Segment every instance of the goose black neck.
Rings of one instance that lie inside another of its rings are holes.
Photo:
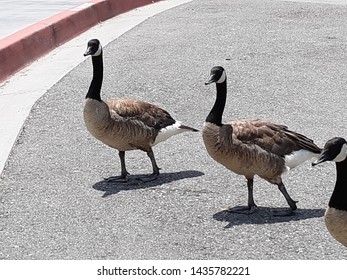
[[[217,93],[216,100],[213,107],[210,112],[206,119],[206,122],[209,122],[217,125],[218,126],[222,126],[222,117],[226,102],[227,90],[227,84],[226,80],[222,83],[216,83]]]
[[[336,163],[336,170],[337,174],[336,175],[337,177],[335,187],[333,193],[329,202],[329,207],[332,207],[341,210],[347,211],[347,204],[346,200],[347,196],[347,160],[344,160],[344,161]]]
[[[101,101],[101,95],[100,97],[102,83],[103,79],[103,62],[102,53],[98,56],[92,56],[93,72],[93,78],[88,91],[86,98],[90,98],[96,100]]]

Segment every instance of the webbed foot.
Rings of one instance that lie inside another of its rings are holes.
[[[237,206],[230,208],[227,209],[228,212],[242,214],[248,215],[254,213],[257,209],[258,207],[256,205],[252,205],[250,206]]]
[[[126,175],[114,176],[113,176],[106,178],[103,179],[108,183],[110,182],[125,183],[129,181],[128,174],[124,174]]]

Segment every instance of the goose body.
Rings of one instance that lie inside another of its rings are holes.
[[[117,177],[111,177],[106,180],[111,181],[126,181],[128,173],[125,166],[125,151],[136,150],[141,150],[146,152],[151,161],[153,169],[153,174],[144,181],[148,181],[156,179],[159,174],[159,169],[156,163],[152,147],[159,143],[164,141],[174,135],[187,131],[199,131],[184,125],[172,118],[168,112],[152,104],[138,100],[130,99],[114,99],[103,101],[100,96],[103,74],[102,46],[98,40],[94,39],[88,42],[88,48],[84,55],[92,55],[93,71],[93,79],[91,83],[85,99],[84,112],[84,121],[89,132],[97,139],[109,146],[119,151],[119,155],[121,162],[121,175]]]
[[[280,183],[282,174],[286,172],[312,157],[312,153],[301,147],[299,138],[301,135],[288,130],[286,126],[274,124],[269,122],[258,120],[240,120],[228,122],[220,127],[210,123],[205,123],[203,131],[203,137],[206,148],[210,156],[215,160],[234,172],[247,178],[251,178],[256,175],[274,184]]]
[[[230,211],[238,213],[252,213],[256,207],[253,197],[253,184],[254,176],[257,175],[269,182],[277,185],[289,204],[291,210],[278,213],[280,215],[290,215],[296,208],[296,202],[289,195],[286,190],[281,178],[282,174],[291,169],[316,156],[320,153],[321,149],[314,144],[312,140],[301,134],[290,130],[284,125],[275,124],[267,121],[259,120],[239,120],[222,123],[222,116],[226,101],[226,95],[227,91],[225,70],[221,67],[212,67],[210,80],[205,84],[216,83],[217,87],[217,97],[214,106],[207,117],[202,131],[204,143],[208,153],[213,159],[235,173],[243,176],[247,179],[248,193],[248,205],[239,207],[229,208]]]
[[[147,151],[157,144],[166,140],[170,137],[179,133],[184,132],[184,128],[180,128],[181,124],[177,122],[165,111],[156,106],[139,100],[121,99],[118,100],[98,101],[88,98],[85,100],[84,115],[84,119],[88,130],[93,136],[107,145],[118,150],[126,151],[139,149],[145,151]],[[159,119],[167,122],[164,124],[159,124]],[[172,135],[168,131],[172,130]]]
[[[325,224],[330,234],[340,243],[347,247],[347,143],[345,139],[339,137],[335,137],[327,141],[320,155],[316,161],[311,164],[314,166],[325,161],[336,161],[336,183],[327,208],[324,217]]]

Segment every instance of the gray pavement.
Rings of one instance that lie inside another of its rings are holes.
[[[154,150],[162,174],[157,181],[145,184],[106,184],[102,178],[119,173],[119,164],[117,152],[99,143],[87,132],[82,119],[83,101],[91,79],[91,60],[87,59],[52,87],[34,106],[12,151],[0,180],[0,258],[5,259],[346,259],[347,251],[328,234],[323,221],[323,215],[335,181],[334,164],[313,168],[308,163],[289,173],[283,180],[293,199],[299,200],[297,215],[290,217],[272,217],[271,208],[288,206],[277,188],[259,179],[255,181],[255,200],[260,208],[254,215],[246,216],[222,212],[222,208],[245,203],[247,198],[245,180],[223,168],[208,157],[199,134],[183,134],[158,145]],[[202,0],[190,2],[152,17],[107,45],[104,50],[105,75],[103,87],[103,98],[132,97],[155,103],[170,111],[174,117],[189,125],[200,128],[215,99],[215,87],[203,85],[212,66],[222,65],[227,69],[229,94],[224,119],[261,118],[282,123],[314,139],[321,146],[332,136],[346,136],[345,111],[347,84],[346,66],[347,6],[307,3],[297,3],[278,1],[224,0],[212,1]],[[151,169],[147,157],[143,152],[128,152],[126,158],[129,171],[134,174],[146,173]]]
[[[83,3],[88,2],[88,0],[66,0],[58,1],[36,0],[26,0],[25,4],[21,1],[1,0],[0,19],[0,39],[10,35],[26,27],[44,19],[54,15],[65,10],[67,10]]]

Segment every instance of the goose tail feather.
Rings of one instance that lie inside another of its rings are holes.
[[[186,130],[194,132],[198,132],[199,130],[185,125],[181,125],[180,124],[179,129]]]
[[[178,134],[188,131],[199,131],[195,129],[188,126],[182,125],[181,122],[177,121],[174,124],[167,126],[161,129],[158,134],[152,146],[156,145],[161,142],[165,141],[171,137]]]

